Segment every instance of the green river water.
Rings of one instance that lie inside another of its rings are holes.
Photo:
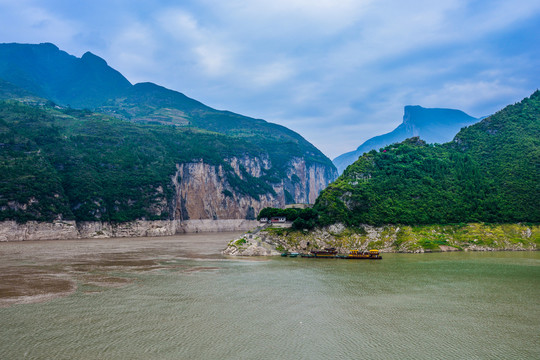
[[[519,252],[403,254],[385,254],[382,261],[287,258],[226,258],[219,253],[236,234],[223,233],[154,238],[0,243],[0,359],[425,359],[540,359],[540,252]]]

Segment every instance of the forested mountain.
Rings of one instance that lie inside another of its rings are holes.
[[[419,138],[409,139],[401,143],[388,146],[379,152],[371,150],[346,169],[340,177],[320,194],[315,206],[320,214],[320,223],[324,225],[340,222],[350,226],[361,224],[440,224],[468,222],[540,222],[540,90],[516,104],[511,105],[478,123],[460,131],[451,142],[440,145],[429,145]]]
[[[52,101],[61,106],[95,111],[108,114],[119,119],[142,123],[157,123],[198,128],[244,138],[262,145],[283,149],[282,156],[299,156],[311,162],[316,162],[332,168],[332,163],[320,151],[298,134],[282,126],[226,111],[215,110],[179,92],[167,89],[152,83],[141,83],[133,85],[120,73],[107,65],[106,61],[89,52],[78,58],[59,49],[51,43],[35,44],[0,44],[0,78],[32,94]]]
[[[55,45],[0,44],[0,100],[5,100],[0,106],[0,219],[49,221],[53,219],[124,221],[139,219],[220,219],[253,218],[262,207],[314,202],[319,192],[337,176],[336,168],[320,151],[296,133],[282,126],[224,111],[215,110],[178,92],[150,83],[132,85],[119,73],[94,54],[87,53],[80,59],[61,51]]]
[[[479,121],[481,119],[474,118],[459,110],[434,108],[424,108],[420,106],[405,106],[404,111],[403,122],[395,129],[389,133],[373,137],[362,144],[354,151],[343,154],[337,157],[333,161],[340,174],[351,164],[366,152],[372,150],[376,150],[394,143],[400,142],[408,138],[414,137],[418,136],[428,143],[444,143],[450,141],[461,128],[471,125]]]

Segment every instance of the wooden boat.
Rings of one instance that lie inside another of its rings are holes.
[[[331,258],[335,258],[337,254],[337,250],[334,248],[326,248],[322,250],[312,250],[311,253],[312,254],[316,257],[322,257]]]
[[[382,259],[382,255],[380,254],[379,250],[375,249],[372,249],[368,251],[362,251],[355,249],[356,250],[351,250],[347,256],[341,258],[352,259]]]
[[[376,249],[372,249],[368,251],[363,251],[356,249],[350,251],[349,254],[338,254],[336,248],[326,248],[322,250],[313,250],[309,253],[301,253],[295,252],[289,253],[285,252],[280,255],[284,257],[288,256],[291,257],[295,257],[300,256],[304,258],[328,258],[351,259],[363,259],[378,260],[382,259],[381,253]]]

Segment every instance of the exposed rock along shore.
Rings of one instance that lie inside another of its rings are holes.
[[[245,231],[255,228],[259,222],[247,219],[255,217],[263,207],[284,207],[287,202],[285,192],[289,193],[297,203],[313,203],[318,195],[337,175],[331,168],[317,164],[307,164],[303,158],[293,158],[288,164],[288,177],[273,185],[274,193],[263,194],[256,198],[237,191],[228,183],[226,171],[222,165],[210,165],[202,161],[197,162],[177,164],[177,172],[170,178],[174,191],[172,198],[168,200],[162,187],[156,189],[157,202],[150,207],[150,212],[158,216],[165,212],[171,213],[173,219],[152,221],[138,220],[122,223],[112,223],[96,221],[87,221],[81,222],[62,220],[50,222],[41,222],[31,221],[21,224],[14,221],[0,221],[0,241],[71,239],[129,237],[164,236],[184,233],[230,231]],[[246,176],[240,169],[244,169],[250,176],[259,177],[272,166],[268,159],[255,158],[245,157],[239,158],[232,157],[226,160],[239,178]],[[29,204],[13,204],[13,206],[24,210]]]
[[[150,237],[171,235],[183,233],[239,231],[246,231],[257,226],[258,222],[253,220],[235,219],[225,219],[219,220],[203,219],[201,220],[171,220],[149,221],[139,220],[131,222],[115,224],[100,222],[57,221],[50,223],[43,223],[32,221],[23,224],[19,224],[14,221],[6,221],[0,222],[0,241],[54,240],[97,238],[140,237]]]
[[[352,249],[368,250],[373,249],[378,249],[382,252],[418,253],[431,252],[466,251],[532,251],[537,250],[540,243],[540,225],[510,224],[481,224],[447,225],[404,226],[390,225],[378,227],[362,225],[354,229],[347,228],[340,224],[329,226],[329,227],[308,232],[292,231],[284,229],[276,229],[268,228],[255,233],[246,233],[241,238],[231,241],[222,254],[236,256],[263,256],[278,255],[284,251],[306,253],[314,249],[320,249],[328,247],[335,247],[341,253],[347,253]]]

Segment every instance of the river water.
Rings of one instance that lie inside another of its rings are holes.
[[[158,238],[0,243],[0,359],[410,359],[540,359],[540,252],[385,254],[382,261],[286,258],[226,258],[219,253],[235,233],[186,235]]]

